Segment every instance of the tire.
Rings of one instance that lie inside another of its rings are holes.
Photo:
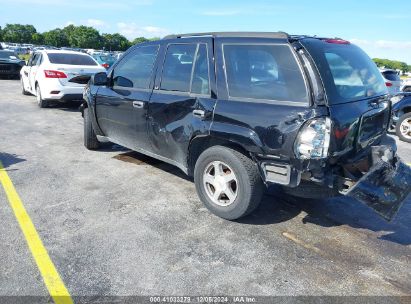
[[[194,174],[194,180],[197,192],[199,197],[203,203],[211,212],[220,217],[229,220],[233,220],[238,219],[247,215],[254,211],[260,203],[264,192],[264,185],[262,181],[256,164],[250,158],[239,152],[233,149],[221,146],[214,146],[204,151],[199,157],[195,165]],[[215,183],[216,187],[206,181],[210,180]],[[234,178],[228,183],[224,180]],[[212,199],[214,188],[214,195],[219,197]],[[224,184],[226,188],[221,192],[218,188],[223,190]],[[226,193],[230,193],[231,199]],[[222,173],[217,174],[216,170]],[[212,175],[214,172],[214,179]],[[218,196],[218,193],[222,193]]]
[[[41,108],[47,108],[48,106],[48,102],[46,100],[42,99],[41,92],[39,85],[37,85],[36,88],[36,97],[38,105]]]
[[[84,146],[89,150],[95,150],[99,148],[100,144],[98,140],[92,125],[90,117],[90,113],[88,108],[84,108]]]
[[[316,184],[312,182],[305,181],[301,181],[300,185],[294,188],[282,186],[282,189],[284,193],[290,196],[295,197],[309,199],[327,199],[332,197],[341,196],[337,190]]]
[[[20,82],[21,80],[21,91],[23,95],[30,95],[30,94],[29,92],[25,90],[24,85],[23,79],[21,78]]]
[[[406,142],[411,143],[411,113],[407,113],[401,116],[396,124],[396,133],[400,140]],[[408,130],[408,133],[405,131]]]

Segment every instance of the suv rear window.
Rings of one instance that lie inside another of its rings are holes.
[[[292,51],[288,45],[259,44],[255,45],[225,44],[223,47],[226,70],[227,84],[230,97],[241,98],[273,100],[280,101],[303,102],[308,102],[307,91],[302,72]]]
[[[61,53],[47,53],[50,63],[56,64],[77,65],[96,66],[97,64],[90,56],[86,55],[77,54]]]
[[[397,73],[393,71],[385,71],[381,73],[383,74],[383,75],[387,80],[394,81],[401,81],[400,77],[399,77],[398,73]]]
[[[354,101],[366,98],[369,98],[387,94],[385,82],[375,63],[370,59],[366,53],[356,46],[351,44],[341,44],[329,43],[316,39],[307,39],[301,41],[313,58],[322,78],[327,94],[329,104],[336,104]]]

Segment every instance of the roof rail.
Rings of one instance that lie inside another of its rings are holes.
[[[264,38],[278,38],[287,39],[290,37],[287,33],[283,32],[206,32],[202,33],[198,33],[178,34],[174,34],[166,36],[162,39],[176,39],[180,38],[199,37],[207,36],[214,37],[241,37]]]

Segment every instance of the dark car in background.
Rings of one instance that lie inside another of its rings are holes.
[[[391,99],[393,105],[392,108],[392,129],[394,129],[399,139],[405,142],[411,143],[411,92],[403,92],[405,93],[400,93],[395,96]]]
[[[116,61],[118,59],[114,56],[109,54],[95,54],[91,56],[102,66],[107,69],[113,65]]]
[[[205,33],[168,36],[162,40],[139,44],[131,48],[106,72],[94,74],[84,92],[85,103],[81,106],[84,119],[84,143],[87,149],[98,149],[100,140],[107,140],[175,165],[188,175],[193,177],[198,195],[206,207],[215,214],[225,219],[234,220],[251,213],[259,205],[265,187],[274,184],[282,186],[286,193],[305,198],[331,197],[343,194],[351,196],[371,207],[386,219],[392,219],[411,190],[411,169],[397,157],[395,140],[386,136],[391,117],[391,104],[385,82],[375,64],[361,49],[347,41],[339,39],[289,35],[285,33],[241,33]]]
[[[0,77],[15,78],[19,78],[20,76],[20,72],[21,68],[25,65],[25,61],[18,58],[17,54],[15,52],[6,50],[0,50]]]

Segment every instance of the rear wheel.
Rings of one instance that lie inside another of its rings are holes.
[[[91,150],[95,150],[98,149],[100,144],[95,133],[91,122],[89,109],[85,107],[84,112],[84,145],[87,149]]]
[[[398,121],[396,125],[396,133],[400,140],[410,143],[411,143],[411,113],[405,113],[407,114],[402,115]]]
[[[214,214],[222,218],[230,220],[234,220],[249,214],[257,208],[260,203],[264,190],[264,186],[262,181],[256,164],[249,158],[243,154],[233,149],[221,146],[215,146],[208,149],[202,153],[196,163],[194,173],[194,179],[198,195],[205,206]]]
[[[40,108],[44,108],[48,107],[48,102],[42,98],[41,93],[40,87],[38,84],[36,87],[36,97],[38,105]]]

